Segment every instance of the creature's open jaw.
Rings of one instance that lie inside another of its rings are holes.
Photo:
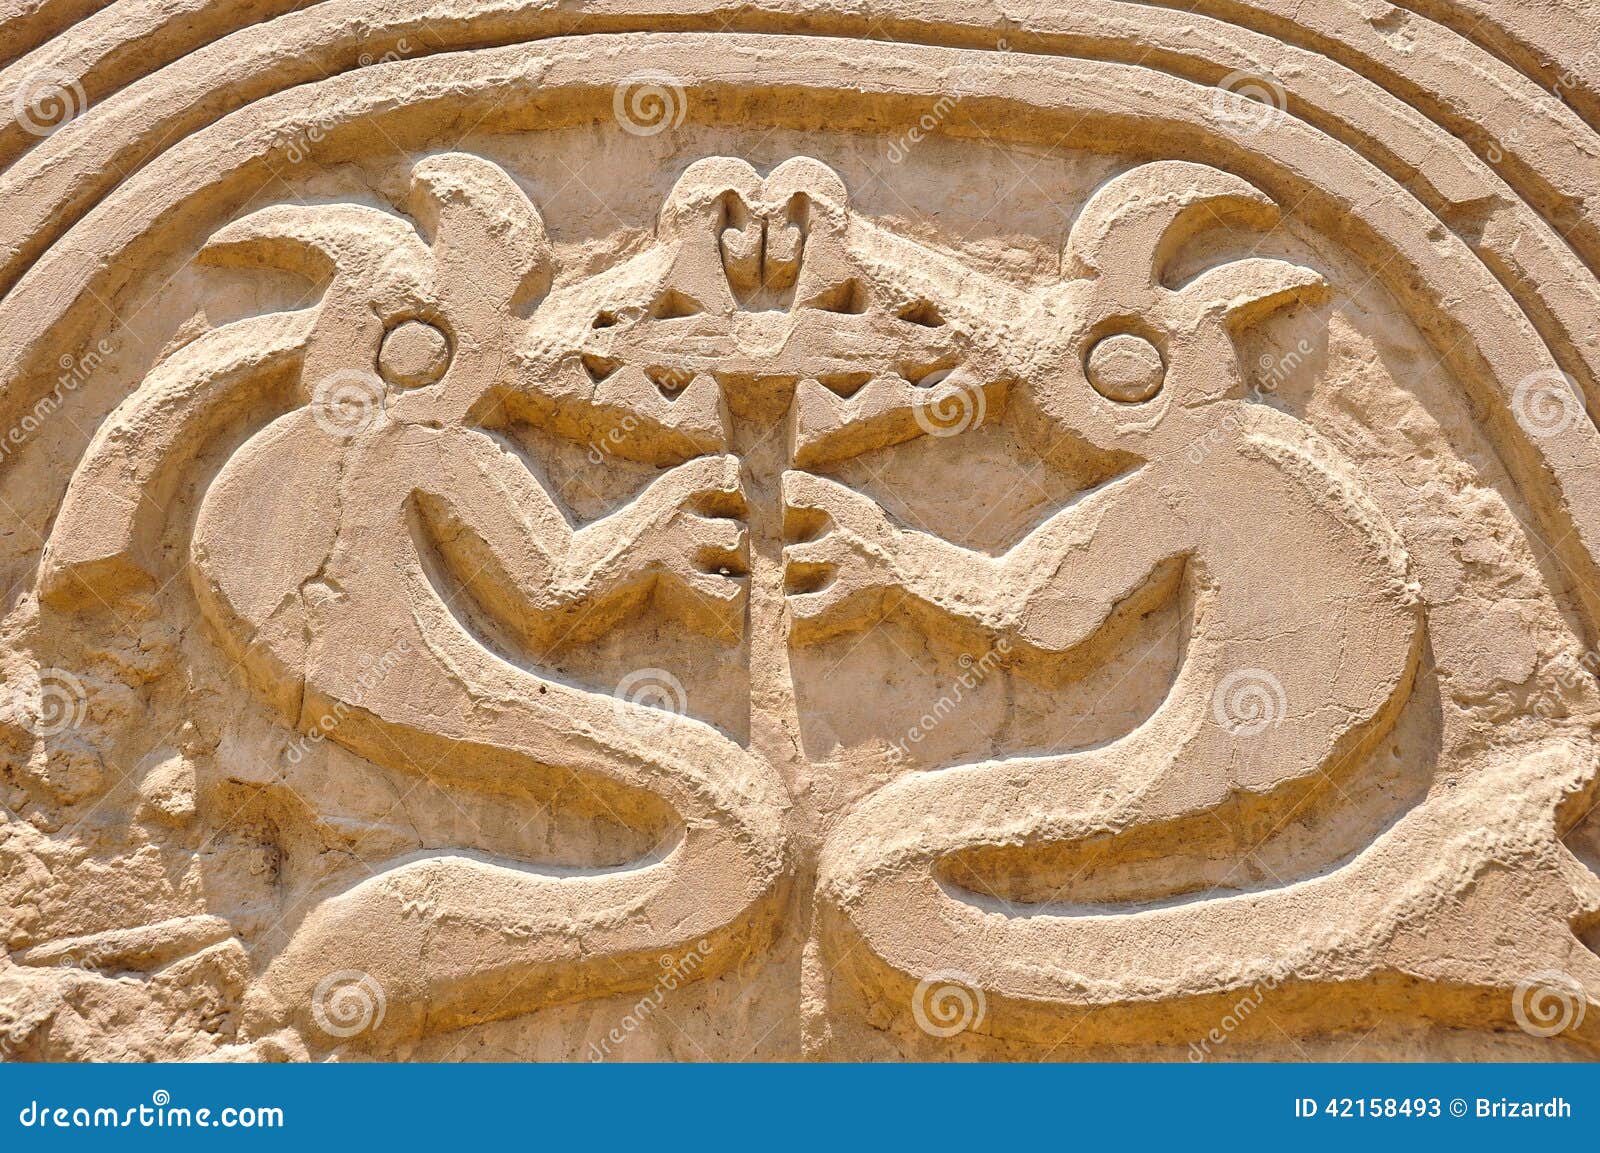
[[[669,196],[657,229],[661,244],[580,284],[558,288],[545,300],[521,344],[530,371],[586,405],[628,417],[631,435],[621,450],[648,458],[657,427],[696,439],[700,451],[718,451],[728,444],[730,416],[787,412],[790,462],[801,468],[847,459],[874,445],[899,443],[942,428],[947,413],[977,403],[997,417],[1021,369],[987,330],[988,302],[964,303],[947,292],[961,272],[949,258],[893,235],[850,212],[843,184],[828,167],[808,158],[791,159],[764,178],[745,162],[718,158],[689,166]]]

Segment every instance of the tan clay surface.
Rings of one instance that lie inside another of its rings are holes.
[[[1600,684],[1600,49],[1584,51],[1599,12],[1582,0],[1040,5],[1025,15],[981,2],[354,0],[0,0],[0,679],[0,1060],[1591,1059],[1600,1054]]]

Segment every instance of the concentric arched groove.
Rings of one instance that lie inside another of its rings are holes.
[[[41,77],[70,90],[88,106],[99,102],[128,82],[150,74],[211,41],[299,6],[296,0],[120,0],[74,24],[68,34],[45,42],[0,70],[0,108],[12,108]],[[8,165],[42,139],[18,118],[0,120],[0,166]]]
[[[245,201],[277,149],[315,117],[330,157],[366,150],[375,123],[398,143],[424,144],[429,116],[464,116],[485,131],[557,126],[556,100],[573,123],[609,116],[613,86],[643,68],[668,69],[700,93],[695,114],[710,115],[729,97],[742,108],[802,93],[811,112],[835,126],[881,127],[886,104],[908,117],[945,91],[968,92],[970,112],[996,138],[1060,130],[1065,146],[1108,147],[1116,140],[1139,139],[1165,156],[1225,164],[1318,222],[1330,236],[1371,259],[1375,272],[1416,314],[1442,358],[1490,411],[1490,428],[1514,478],[1535,510],[1592,619],[1600,608],[1594,557],[1600,554],[1600,432],[1582,421],[1535,441],[1508,416],[1515,383],[1556,365],[1502,287],[1457,236],[1440,230],[1435,217],[1349,148],[1288,117],[1254,133],[1211,116],[1212,91],[1162,74],[1115,64],[1008,58],[1008,70],[995,69],[985,55],[946,49],[780,37],[678,34],[553,41],[538,55],[522,47],[491,49],[364,70],[271,97],[187,139],[95,209],[22,280],[0,308],[0,381],[22,380],[73,303],[115,295],[109,268],[136,264],[151,232],[203,215],[213,227]],[[715,75],[704,75],[706,59],[718,61]],[[360,134],[347,130],[356,118],[364,120]]]
[[[5,0],[0,5],[0,66],[7,64],[61,33],[108,4],[110,0]]]
[[[1582,383],[1593,409],[1600,405],[1600,329],[1592,322],[1600,303],[1600,286],[1558,235],[1473,151],[1403,102],[1343,64],[1215,20],[1105,0],[1089,0],[1067,12],[1044,13],[1026,39],[1055,51],[1143,61],[1200,83],[1214,83],[1230,72],[1253,71],[1280,78],[1290,98],[1289,111],[1363,153],[1468,241],[1535,322],[1562,368]],[[477,2],[426,4],[405,0],[389,5],[392,22],[380,31],[345,3],[329,2],[202,50],[159,75],[160,84],[135,85],[53,136],[0,181],[0,198],[20,206],[13,238],[0,252],[1,288],[116,181],[118,171],[139,166],[161,141],[130,138],[130,125],[146,124],[164,137],[197,128],[221,108],[232,107],[257,88],[268,90],[307,79],[283,64],[300,60],[308,73],[351,66],[356,48],[370,53],[414,35],[424,44],[492,41],[546,35],[575,23],[563,15]],[[903,37],[989,44],[993,33],[954,5],[930,5],[926,21],[898,20],[890,32]],[[719,12],[722,4],[682,3],[620,17],[608,3],[584,8],[587,28],[693,23],[683,12]],[[734,14],[735,25],[770,27],[793,23],[787,2]],[[1600,268],[1600,245],[1591,244],[1580,256]],[[854,27],[848,18],[830,18],[828,26]]]
[[[1508,177],[1563,232],[1582,232],[1578,243],[1592,253],[1600,239],[1600,197],[1594,197],[1596,175],[1600,175],[1600,142],[1582,118],[1558,101],[1552,101],[1538,84],[1443,26],[1414,15],[1392,26],[1371,18],[1371,6],[1340,0],[1307,5],[1299,0],[1202,0],[1183,7],[1264,32],[1287,43],[1309,48],[1357,70],[1413,106],[1489,159],[1498,148]]]
[[[1594,73],[1600,66],[1592,29],[1581,24],[1575,12],[1564,11],[1555,5],[1520,7],[1513,22],[1505,19],[1504,0],[1407,0],[1403,7],[1446,26],[1525,75],[1569,105],[1593,127],[1600,128],[1600,93],[1580,76],[1583,69]],[[1564,82],[1563,77],[1577,78]]]
[[[1231,71],[1259,69],[1294,94],[1298,76],[1322,51],[1350,67],[1343,84],[1380,81],[1403,98],[1396,104],[1431,109],[1447,134],[1478,141],[1482,153],[1496,140],[1516,178],[1532,180],[1535,204],[1560,216],[1591,190],[1581,178],[1573,188],[1554,189],[1538,175],[1574,154],[1593,157],[1597,146],[1580,118],[1557,114],[1545,128],[1563,137],[1552,154],[1542,128],[1534,139],[1528,110],[1538,104],[1542,88],[1447,29],[1416,18],[1431,47],[1457,66],[1450,79],[1465,97],[1444,102],[1431,93],[1431,75],[1374,30],[1368,11],[1347,5],[1338,12],[1318,12],[1317,28],[1307,33],[1282,3],[1203,0],[1176,13],[1122,0],[1092,0],[1064,11],[1030,13],[1028,28],[1017,32],[1026,49],[1144,63],[1169,52],[1187,61],[1180,74],[1207,81],[1224,73],[1205,59],[1213,55]],[[600,0],[554,13],[498,2],[395,0],[382,4],[328,1],[239,35],[162,73],[161,107],[145,100],[137,111],[160,122],[150,132],[165,140],[203,124],[187,114],[182,92],[197,90],[197,109],[215,117],[271,90],[322,77],[402,48],[413,53],[505,44],[580,31],[599,33],[672,29],[826,33],[858,37],[886,34],[900,41],[962,47],[994,47],[993,27],[1006,25],[998,12],[965,4],[928,2],[920,13],[882,18],[798,10],[792,0],[730,6],[725,0],[659,0],[651,9],[625,0]],[[1320,46],[1306,58],[1272,59],[1276,51],[1311,41]],[[1334,107],[1343,99],[1318,99],[1314,90],[1302,98],[1311,107]],[[1213,43],[1255,29],[1260,42]],[[1591,263],[1600,268],[1593,243],[1589,246]],[[1258,53],[1253,59],[1236,59],[1240,51]]]

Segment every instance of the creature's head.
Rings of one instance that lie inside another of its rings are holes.
[[[468,411],[509,375],[507,331],[550,286],[551,250],[540,215],[519,187],[499,167],[478,157],[455,153],[427,157],[413,168],[409,208],[416,222],[360,204],[277,205],[259,210],[217,231],[200,255],[206,263],[287,269],[329,282],[304,351],[301,380],[312,403],[337,403],[338,397],[364,394],[393,420],[436,420]]]
[[[1204,229],[1227,225],[1269,230],[1279,220],[1275,203],[1242,179],[1203,165],[1164,160],[1142,166],[1113,179],[1095,193],[1072,228],[1064,256],[1071,279],[1043,300],[1038,324],[1059,335],[1051,353],[1055,379],[1035,391],[1033,401],[1055,435],[1067,433],[1098,449],[1154,459],[1175,455],[1226,419],[1245,385],[1233,342],[1235,328],[1293,303],[1315,303],[1326,297],[1326,284],[1316,271],[1279,260],[1251,257],[1216,266],[1180,285],[1171,282],[1173,260],[1183,245]]]

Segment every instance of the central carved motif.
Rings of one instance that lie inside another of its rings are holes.
[[[187,576],[217,639],[292,725],[337,711],[332,739],[370,761],[464,787],[518,786],[543,797],[596,788],[622,817],[647,825],[664,804],[678,830],[647,857],[608,869],[547,869],[455,851],[401,858],[344,891],[306,895],[310,910],[250,993],[248,1031],[307,1026],[316,986],[333,970],[372,973],[388,994],[384,1036],[410,1036],[651,985],[662,955],[706,941],[756,940],[781,914],[793,856],[786,791],[773,765],[710,725],[627,702],[490,651],[464,622],[467,601],[528,652],[603,636],[650,602],[720,644],[780,624],[797,647],[865,630],[890,613],[997,647],[1032,677],[1082,677],[1145,611],[1179,596],[1190,619],[1181,670],[1160,708],[1129,735],[1099,747],[906,772],[834,827],[821,854],[819,891],[831,929],[892,979],[918,981],[934,959],[969,972],[994,997],[1059,1006],[1114,973],[1120,918],[1083,916],[1070,882],[1085,846],[1127,849],[1221,811],[1269,821],[1354,764],[1391,723],[1410,686],[1424,632],[1401,542],[1335,449],[1297,419],[1249,399],[1232,340],[1239,326],[1324,293],[1316,272],[1277,260],[1251,257],[1173,284],[1168,266],[1181,243],[1219,223],[1263,229],[1276,219],[1273,203],[1241,179],[1202,165],[1161,161],[1128,171],[1097,191],[1070,232],[1061,283],[1028,293],[858,217],[832,169],[797,157],[763,177],[741,160],[716,157],[689,166],[662,207],[655,245],[591,278],[552,289],[552,250],[538,212],[508,174],[481,157],[445,153],[414,167],[408,220],[361,204],[265,207],[217,231],[201,254],[211,264],[307,270],[329,283],[315,307],[249,318],[208,332],[170,354],[102,427],[68,490],[41,569],[41,598],[61,608],[166,580],[152,543],[185,459],[248,400],[282,380],[293,403],[234,453],[206,491],[193,527]],[[911,529],[823,469],[867,451],[925,436],[955,435],[1003,413],[1049,458],[1091,461],[1102,480],[996,557]],[[746,490],[731,426],[752,395],[783,406],[788,443],[780,488],[788,530],[784,621],[748,622]],[[662,470],[628,505],[578,527],[500,433],[519,422]],[[1246,732],[1232,696],[1268,690],[1293,706]],[[403,651],[403,672],[373,686],[359,657]],[[707,949],[709,977],[739,952]],[[1277,526],[1267,558],[1252,520]]]

